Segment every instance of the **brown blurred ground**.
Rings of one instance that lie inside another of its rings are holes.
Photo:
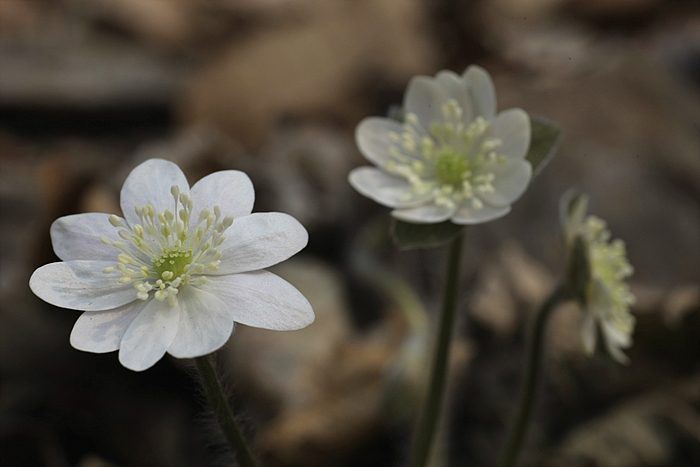
[[[459,340],[454,345],[450,398],[432,466],[492,465],[511,413],[521,375],[524,332],[534,309],[563,266],[556,205],[561,194],[572,185],[591,194],[591,212],[608,220],[614,236],[625,238],[633,265],[638,325],[629,368],[619,366],[601,354],[586,359],[577,341],[581,312],[571,305],[556,312],[548,333],[545,381],[522,462],[532,465],[590,466],[699,465],[700,453],[700,11],[691,0],[499,0],[495,1],[329,0],[0,0],[0,461],[1,465],[74,466],[226,465],[229,461],[186,362],[168,358],[139,375],[120,367],[115,354],[93,355],[72,350],[67,339],[78,312],[53,308],[32,296],[27,281],[34,268],[54,260],[47,229],[57,216],[81,212],[118,212],[118,191],[129,170],[148,157],[164,157],[179,163],[192,182],[211,171],[232,168],[248,171],[256,186],[256,211],[282,211],[296,216],[310,231],[309,248],[275,270],[305,293],[317,312],[317,323],[298,333],[274,333],[240,326],[218,358],[231,383],[231,395],[260,457],[270,466],[403,466],[430,353],[430,325],[439,302],[445,251],[397,252],[386,239],[387,210],[359,196],[345,183],[349,170],[364,163],[353,142],[354,127],[364,116],[383,115],[400,102],[409,77],[448,68],[461,72],[470,62],[485,66],[495,78],[500,109],[517,106],[560,123],[566,133],[557,154],[506,218],[468,231]]]

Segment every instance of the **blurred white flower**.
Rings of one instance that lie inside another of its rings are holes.
[[[488,72],[477,66],[470,66],[461,77],[452,71],[440,71],[435,78],[417,76],[410,81],[404,100],[405,120],[403,124],[388,118],[369,117],[357,126],[356,140],[361,153],[377,167],[360,167],[350,173],[349,182],[361,194],[393,209],[392,216],[400,220],[415,223],[438,223],[448,219],[457,224],[478,224],[502,217],[510,211],[510,205],[523,194],[532,176],[532,165],[525,159],[530,143],[531,132],[529,115],[517,107],[496,114],[496,98],[493,84]]]
[[[628,309],[636,301],[625,280],[635,272],[626,255],[625,243],[620,239],[610,240],[611,235],[604,220],[593,216],[586,217],[587,205],[587,196],[581,195],[576,197],[565,196],[562,201],[562,217],[565,235],[571,261],[581,261],[574,250],[577,237],[584,250],[582,255],[587,264],[585,268],[577,268],[587,272],[586,277],[575,279],[583,281],[580,289],[584,292],[580,298],[587,311],[581,333],[584,349],[589,355],[594,352],[598,335],[597,324],[601,329],[605,345],[611,356],[620,363],[628,363],[629,359],[620,349],[631,347],[635,319]],[[576,268],[576,265],[570,265],[570,271]]]
[[[54,252],[63,261],[46,265],[36,270],[30,280],[30,288],[40,298],[56,306],[85,311],[76,322],[69,340],[76,349],[98,353],[119,350],[119,360],[126,367],[136,371],[147,369],[168,353],[178,358],[192,358],[209,354],[224,345],[233,331],[234,321],[251,326],[277,330],[291,330],[303,328],[315,320],[313,310],[303,295],[286,281],[262,269],[283,261],[298,252],[307,244],[308,234],[302,225],[289,215],[278,213],[252,213],[255,191],[246,173],[232,170],[217,172],[203,178],[191,188],[177,164],[159,159],[151,159],[136,167],[127,178],[121,191],[121,207],[125,217],[100,213],[77,214],[60,218],[50,227]]]

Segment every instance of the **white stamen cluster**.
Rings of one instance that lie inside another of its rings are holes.
[[[441,108],[443,120],[431,122],[429,131],[422,127],[416,115],[412,113],[407,114],[402,133],[390,132],[389,136],[394,144],[389,150],[391,160],[384,165],[384,169],[407,179],[411,185],[411,193],[418,195],[432,194],[436,204],[451,207],[461,204],[465,200],[469,200],[473,208],[478,210],[483,208],[483,202],[475,195],[494,192],[493,182],[495,178],[492,168],[496,165],[505,163],[507,159],[496,151],[503,143],[497,138],[490,137],[491,124],[481,117],[477,117],[471,124],[465,125],[462,119],[463,110],[455,99],[450,99]]]
[[[625,279],[633,274],[634,270],[627,257],[624,241],[618,238],[609,243],[611,235],[604,220],[593,216],[588,216],[584,222],[583,234],[589,246],[591,269],[594,278],[600,281],[608,290],[613,304],[609,309],[604,309],[607,315],[600,318],[611,323],[620,331],[628,335],[632,333],[635,323],[634,316],[629,312],[629,308],[635,301],[635,297],[630,291]]]
[[[119,229],[118,234],[124,241],[113,241],[106,237],[101,237],[102,242],[119,250],[116,267],[109,267],[102,270],[106,274],[121,272],[120,283],[133,283],[138,300],[147,300],[152,290],[156,299],[162,301],[167,299],[171,305],[176,304],[179,285],[188,283],[196,285],[207,283],[208,279],[203,275],[208,271],[217,271],[222,253],[217,249],[225,239],[224,232],[233,224],[233,216],[222,217],[220,206],[214,206],[213,211],[207,208],[203,209],[194,224],[191,218],[193,202],[188,193],[181,193],[178,186],[174,185],[170,189],[174,200],[174,210],[167,209],[157,214],[153,205],[136,206],[135,211],[141,222],[130,227],[124,224],[120,218],[114,215],[110,216],[110,224]]]

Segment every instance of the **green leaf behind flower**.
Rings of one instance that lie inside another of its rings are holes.
[[[530,115],[531,123],[531,142],[526,159],[531,163],[533,170],[533,176],[536,176],[540,172],[553,156],[561,139],[562,133],[562,128],[552,122],[541,117]]]
[[[415,224],[392,219],[392,223],[390,227],[391,237],[399,249],[403,250],[407,250],[419,248],[431,248],[439,246],[449,242],[463,233],[465,226],[461,225],[457,225],[449,221],[433,224]]]

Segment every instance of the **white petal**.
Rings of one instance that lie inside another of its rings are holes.
[[[632,346],[632,340],[630,335],[621,331],[617,328],[611,323],[606,320],[601,320],[601,328],[605,337],[606,341],[613,346],[618,347],[626,348]]]
[[[531,131],[531,127],[529,115],[521,109],[517,108],[513,108],[499,113],[493,123],[492,129],[495,137],[499,138],[502,142],[502,146],[498,150],[499,154],[503,155],[510,158],[523,159],[527,154],[530,145]]]
[[[312,307],[303,295],[293,286],[279,277],[267,271],[257,271],[253,272],[223,276],[210,276],[210,281],[201,288],[217,296],[227,304],[234,321],[253,327],[275,330],[296,330],[306,327],[314,321],[315,317]]]
[[[222,216],[232,216],[236,218],[248,215],[252,212],[255,197],[253,185],[248,175],[243,172],[235,170],[227,170],[213,173],[199,180],[191,189],[191,194],[194,206],[192,216],[192,223],[197,223],[202,209],[207,208],[211,210],[217,205],[221,208]]]
[[[442,121],[442,106],[447,100],[447,95],[445,91],[434,79],[423,76],[415,76],[409,83],[404,100],[404,109],[406,113],[411,113],[415,114],[424,129],[429,129],[432,121]]]
[[[452,217],[455,213],[457,209],[457,206],[452,207],[432,205],[427,205],[418,207],[405,209],[396,209],[391,212],[391,214],[394,218],[411,223],[415,223],[426,224],[442,222]]]
[[[390,159],[389,150],[395,144],[388,135],[392,132],[400,135],[403,131],[400,123],[392,119],[376,117],[370,117],[362,120],[356,129],[355,136],[356,142],[360,151],[368,161],[382,168]]]
[[[99,239],[103,236],[116,240],[120,240],[117,234],[118,230],[109,223],[110,214],[100,213],[87,213],[62,217],[53,222],[50,231],[53,248],[57,256],[63,261],[78,260],[111,261],[115,263],[119,252],[112,247],[106,245]]]
[[[470,96],[472,104],[474,118],[481,116],[487,120],[493,119],[496,109],[496,99],[495,88],[489,73],[484,69],[476,65],[472,65],[462,74],[467,83],[468,92]]]
[[[479,197],[485,202],[494,207],[502,207],[509,206],[521,196],[527,188],[532,176],[532,167],[528,161],[521,159],[508,159],[504,164],[494,166],[490,171],[495,174],[495,179],[492,184],[495,190],[491,193],[487,193],[479,194]]]
[[[589,355],[593,354],[595,350],[597,339],[597,332],[596,322],[595,318],[592,313],[587,313],[581,328],[581,337],[585,353]]]
[[[361,194],[387,207],[396,208],[410,207],[422,204],[431,198],[430,194],[422,195],[417,195],[412,193],[410,183],[404,179],[390,175],[374,167],[364,166],[352,170],[348,178],[350,184],[354,188]]]
[[[124,334],[120,344],[119,360],[123,366],[135,371],[141,371],[149,368],[161,359],[172,343],[178,330],[180,315],[179,305],[171,306],[166,298],[163,302],[152,298],[131,323]]]
[[[298,252],[308,244],[308,234],[306,229],[295,219],[285,213],[272,213],[256,213],[235,219],[232,225],[226,232],[227,238],[220,248],[222,255],[219,270],[211,273],[220,275],[257,270],[271,266],[287,259]]]
[[[150,204],[154,206],[157,212],[175,208],[175,202],[171,192],[171,187],[176,184],[181,192],[188,193],[189,185],[185,176],[175,163],[161,159],[149,159],[133,169],[125,181],[121,191],[120,205],[126,219],[131,226],[140,222],[135,212],[135,205],[144,206]]]
[[[70,342],[73,347],[82,351],[97,353],[103,353],[118,350],[123,336],[131,323],[146,305],[146,301],[137,300],[121,307],[110,310],[84,312],[77,320],[70,335]]]
[[[474,209],[470,204],[470,201],[465,201],[461,207],[457,211],[451,219],[455,224],[466,225],[485,223],[502,217],[509,213],[511,209],[510,206],[502,207],[497,208],[485,205],[479,210]]]
[[[621,348],[626,348],[632,345],[629,336],[624,336],[619,333],[619,331],[612,329],[612,327],[605,322],[601,322],[601,328],[603,332],[605,345],[609,353],[613,359],[622,364],[627,364],[631,361],[628,356],[619,349]]]
[[[445,91],[449,98],[455,99],[462,109],[462,120],[467,124],[472,122],[475,117],[473,114],[471,99],[468,92],[466,81],[457,74],[449,70],[443,70],[436,75],[437,82]]]
[[[180,287],[178,295],[178,302],[181,310],[178,331],[167,352],[177,358],[193,358],[209,354],[217,350],[227,342],[233,331],[233,321],[230,311],[230,305],[225,303],[218,297],[208,292],[192,287]]]
[[[60,262],[48,264],[41,267],[32,274],[29,284],[32,291],[41,299],[51,304],[59,307],[85,311],[113,309],[134,301],[136,297],[136,292],[132,284],[119,284],[118,279],[122,276],[117,272],[106,274],[102,272],[103,268],[114,266],[114,262],[75,260],[77,261]]]

